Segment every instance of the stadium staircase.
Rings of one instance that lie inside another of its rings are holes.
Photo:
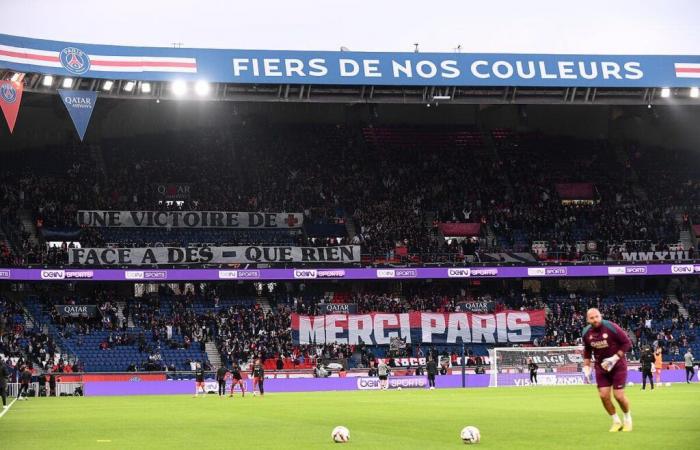
[[[205,343],[205,351],[209,361],[212,367],[219,367],[222,365],[221,356],[216,345],[214,341],[209,341]]]
[[[346,232],[348,239],[349,242],[352,242],[353,238],[357,235],[356,228],[356,224],[354,218],[348,215],[346,215],[345,220],[345,224]]]
[[[26,308],[27,307],[22,306],[22,308],[24,312],[23,316],[24,318],[24,329],[27,331],[33,331],[35,327],[35,323],[33,318],[30,313]]]
[[[33,245],[39,245],[39,239],[36,228],[32,213],[29,209],[23,209],[18,211],[18,217],[19,217],[22,229],[29,234],[28,241]]]
[[[272,309],[270,305],[269,300],[266,298],[258,298],[257,301],[261,308],[266,314],[270,313],[271,309]]]
[[[681,231],[679,235],[678,240],[683,246],[683,250],[689,250],[692,248],[696,248],[697,240],[695,237],[695,233],[693,233],[693,224],[691,221],[687,229],[683,229],[681,226]],[[677,209],[674,217],[676,220],[676,222],[680,227],[683,223],[683,213],[684,209]]]
[[[2,229],[0,229],[0,248],[3,248],[3,246],[11,251],[15,251],[15,250],[12,244],[4,233]]]
[[[679,240],[682,245],[684,250],[689,250],[689,249],[694,247],[694,245],[692,235],[690,230],[680,230]]]
[[[122,301],[118,302],[116,302],[117,309],[117,313],[116,315],[120,322],[120,325],[124,323],[126,319],[124,315],[124,309],[126,305],[126,302]],[[127,322],[127,327],[132,328],[134,327],[134,324],[130,317]]]
[[[679,300],[675,294],[669,294],[668,297],[671,302],[676,305],[677,305],[679,313],[687,320],[689,318],[689,314],[687,310]]]

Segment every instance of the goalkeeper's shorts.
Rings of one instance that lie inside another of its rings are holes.
[[[623,361],[619,361],[610,372],[607,371],[596,365],[595,370],[596,383],[599,388],[604,387],[612,387],[616,390],[624,388],[627,382],[627,377],[628,373],[627,366]]]

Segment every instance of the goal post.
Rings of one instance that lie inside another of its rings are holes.
[[[583,374],[583,346],[569,346],[567,347],[497,347],[489,350],[490,362],[490,387],[517,386],[529,386],[535,383],[530,380],[529,363],[537,364],[537,385],[576,385],[585,383],[585,378]]]

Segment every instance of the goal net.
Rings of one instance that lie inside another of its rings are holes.
[[[490,387],[513,386],[529,386],[533,384],[544,385],[569,385],[584,384],[583,365],[583,347],[505,347],[490,349]],[[531,367],[536,372],[536,380],[530,373]],[[530,363],[536,366],[530,367]]]

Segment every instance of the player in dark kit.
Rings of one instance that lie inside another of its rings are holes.
[[[235,386],[239,386],[243,398],[245,395],[245,383],[243,382],[240,367],[238,364],[234,362],[230,371],[232,379],[232,381],[230,393],[230,397],[233,397]]]
[[[195,374],[196,380],[196,389],[194,397],[198,396],[200,390],[206,395],[204,377],[205,379],[205,372],[201,364],[197,363],[196,368]]]
[[[31,383],[32,374],[28,366],[24,366],[24,367],[19,377],[20,387],[17,398],[23,400],[27,400],[28,396],[28,392],[30,381]]]
[[[537,372],[539,368],[537,364],[533,362],[530,358],[528,365],[529,374],[530,378],[530,383],[535,385],[538,384],[537,377]]]
[[[218,385],[218,395],[221,397],[225,396],[226,379],[226,375],[229,371],[223,366],[218,368],[216,373]]]
[[[628,400],[624,391],[627,379],[627,365],[625,355],[631,348],[631,342],[624,330],[614,323],[603,319],[599,310],[592,307],[587,313],[587,320],[589,324],[583,331],[584,355],[584,372],[589,381],[591,373],[591,356],[595,357],[595,369],[596,381],[600,397],[604,407],[612,419],[613,423],[609,431],[616,432],[621,430],[627,432],[632,431],[632,419]],[[614,396],[624,415],[623,421],[621,422],[610,396],[611,388]]]
[[[0,358],[0,396],[2,397],[3,409],[8,408],[7,401],[7,396],[8,380],[10,376],[10,370],[5,361]]]
[[[430,390],[435,389],[435,379],[437,372],[437,364],[431,356],[426,365],[427,372],[427,376]]]
[[[652,391],[654,388],[653,371],[652,373],[653,364],[655,360],[653,352],[649,346],[645,346],[642,350],[640,357],[640,361],[642,374],[642,390],[645,390],[648,377]]]
[[[253,386],[252,390],[253,392],[253,396],[255,396],[255,390],[256,386],[257,386],[261,396],[264,396],[264,369],[261,362],[258,358],[254,364],[252,371],[253,379]]]

